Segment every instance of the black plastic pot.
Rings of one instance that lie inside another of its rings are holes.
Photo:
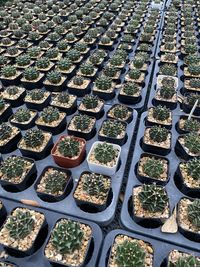
[[[138,96],[133,96],[122,94],[119,93],[118,98],[121,103],[123,103],[131,105],[135,104],[141,101],[142,97],[141,94]]]
[[[13,114],[9,119],[9,122],[13,125],[17,127],[21,130],[26,130],[31,128],[35,126],[35,122],[38,116],[37,111],[35,110],[29,110],[37,113],[32,117],[32,118],[30,122],[26,123],[15,122],[13,121],[12,120],[14,116]]]
[[[36,160],[40,160],[46,157],[50,154],[51,148],[53,147],[53,143],[52,136],[50,139],[43,150],[43,151],[40,152],[36,151],[27,150],[22,148],[19,148],[19,142],[18,144],[18,148],[22,154],[23,156],[32,158]]]
[[[7,214],[6,208],[5,207],[3,203],[2,202],[2,206],[0,210],[0,228],[2,226],[6,218]]]
[[[59,168],[54,166],[46,166],[43,170],[37,181],[34,186],[35,189],[38,196],[39,197],[44,201],[47,202],[56,202],[60,201],[66,197],[70,192],[72,188],[72,182],[73,184],[71,171],[67,170],[63,168]],[[58,196],[57,196],[50,194],[42,192],[37,191],[37,187],[40,183],[42,178],[45,174],[48,169],[49,169],[51,168],[58,171],[64,172],[68,177],[68,181],[67,179],[66,184],[65,186],[62,194]]]
[[[165,106],[168,108],[170,108],[172,110],[176,109],[177,105],[177,102],[172,102],[163,100],[159,100],[155,98],[153,98],[153,104],[156,106],[160,105]]]
[[[48,91],[53,92],[60,92],[64,90],[65,89],[65,85],[66,79],[65,79],[62,81],[63,82],[57,85],[55,84],[51,84],[45,83],[45,82],[44,80],[43,85]]]
[[[13,107],[17,107],[23,104],[23,100],[26,94],[26,93],[25,89],[24,92],[21,93],[17,99],[12,99],[10,98],[5,100]]]
[[[44,107],[48,106],[49,103],[51,98],[51,95],[50,95],[41,103],[30,102],[24,101],[27,107],[27,108],[39,111],[42,111]]]
[[[50,105],[55,107],[59,109],[61,112],[65,112],[67,114],[65,115],[70,115],[74,113],[76,111],[77,107],[77,98],[73,103],[71,107],[68,108],[61,106],[61,103],[59,106],[55,105],[53,105],[52,100],[50,104]]]
[[[37,123],[37,120],[36,123],[37,127],[42,130],[47,132],[51,132],[54,135],[56,135],[64,131],[64,130],[66,126],[66,114],[57,126],[55,126],[43,125]]]
[[[17,148],[17,144],[21,138],[21,132],[20,132],[16,135],[4,145],[2,146],[0,146],[0,153],[5,154],[13,151]]]
[[[43,86],[44,74],[40,73],[41,77],[39,80],[35,81],[30,81],[23,79],[21,79],[21,82],[24,87],[28,90],[30,90],[38,88],[42,88]]]
[[[70,87],[68,83],[67,86],[67,88],[69,93],[75,95],[79,97],[83,97],[84,96],[90,92],[91,82],[90,82],[86,88],[82,89],[77,88],[73,87]],[[89,80],[88,78],[87,80]]]
[[[187,161],[195,157],[200,157],[200,155],[196,156],[189,155],[185,149],[179,141],[179,137],[180,138],[183,136],[179,136],[176,142],[175,149],[176,152],[178,156],[179,156],[183,159]]]
[[[20,83],[21,73],[19,73],[16,77],[12,79],[6,78],[1,77],[0,79],[2,83],[4,86],[19,85]]]
[[[112,92],[100,91],[93,90],[93,94],[96,95],[101,99],[105,100],[105,101],[113,99],[115,96],[115,91],[113,90]]]
[[[20,192],[24,190],[30,186],[31,185],[32,185],[37,175],[37,171],[35,163],[31,158],[28,158],[24,157],[24,159],[32,163],[33,163],[33,165],[29,171],[27,173],[22,182],[17,184],[18,183],[12,183],[8,181],[4,180],[0,180],[0,183],[5,190],[11,192]]]
[[[81,114],[85,114],[91,117],[93,117],[97,119],[97,120],[101,118],[104,114],[104,103],[101,108],[98,112],[94,112],[91,108],[91,110],[84,110],[80,109],[80,104],[78,110]]]
[[[104,122],[109,121],[115,121],[117,120],[107,119],[103,121],[100,129],[98,133],[98,139],[99,141],[103,141],[111,143],[117,144],[121,146],[125,144],[127,140],[127,135],[126,131],[127,127],[127,123],[125,122],[121,122],[120,120],[120,124],[121,123],[125,126],[125,130],[124,137],[122,138],[115,138],[107,136],[104,136],[100,135],[100,132]]]
[[[8,120],[9,117],[13,114],[11,106],[9,105],[7,109],[6,108],[0,116],[0,121],[4,122]]]

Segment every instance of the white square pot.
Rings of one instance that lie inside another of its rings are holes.
[[[113,146],[113,148],[118,150],[118,156],[116,161],[116,165],[112,166],[114,167],[110,167],[103,165],[101,165],[91,162],[89,159],[92,152],[98,144],[102,144],[105,142],[97,141],[95,142],[94,142],[88,154],[87,158],[87,162],[90,170],[93,172],[106,175],[114,175],[116,172],[118,165],[120,157],[121,151],[121,147],[119,145],[106,142],[108,144]]]

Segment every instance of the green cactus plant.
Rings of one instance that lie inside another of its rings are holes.
[[[9,236],[14,239],[16,240],[20,239],[24,239],[26,237],[30,234],[34,227],[35,222],[34,219],[31,214],[28,210],[26,211],[22,210],[18,210],[16,214],[14,215],[11,214],[8,218],[8,219],[5,226],[6,228],[9,232]]]
[[[169,86],[162,86],[160,89],[160,95],[163,99],[167,99],[168,100],[172,99],[172,98],[176,92],[174,88]]]
[[[177,261],[174,263],[171,262],[169,263],[169,267],[196,267],[200,264],[199,260],[195,257],[194,256],[190,256],[186,257],[182,256],[183,257],[179,257]]]
[[[31,59],[30,59],[29,55],[25,55],[27,54],[19,56],[16,58],[16,62],[18,66],[23,66],[21,67],[29,65],[31,63]]]
[[[52,84],[59,84],[61,82],[62,78],[61,73],[57,71],[50,71],[49,73],[48,71],[47,78],[48,82],[50,82]]]
[[[7,64],[8,59],[6,59],[8,58],[2,55],[0,55],[0,66],[2,67]]]
[[[53,122],[57,121],[59,119],[60,115],[59,110],[56,108],[51,106],[47,106],[49,107],[44,108],[40,115],[42,119],[45,123],[50,124]]]
[[[96,160],[102,164],[106,164],[106,165],[110,162],[111,162],[115,159],[117,152],[112,145],[105,142],[103,143],[99,143],[94,149],[94,156]]]
[[[61,51],[66,51],[67,50],[69,46],[68,47],[68,42],[66,40],[62,40],[57,43],[57,48]]]
[[[23,76],[25,80],[29,81],[33,81],[38,79],[40,74],[38,70],[37,69],[33,67],[28,67],[30,68],[26,68],[23,73]]]
[[[51,172],[48,172],[45,178],[45,192],[48,194],[58,194],[59,192],[63,192],[63,191],[65,188],[67,180],[66,174],[65,173],[54,169],[55,170],[51,170]]]
[[[186,119],[188,120],[185,120],[184,126],[184,130],[190,132],[198,132],[200,129],[200,122],[198,120],[194,119],[191,118],[190,120]]]
[[[84,235],[84,234],[80,226],[80,224],[74,221],[66,220],[63,219],[58,222],[52,232],[51,238],[53,247],[61,254],[70,254],[81,247]]]
[[[137,84],[133,82],[128,82],[124,84],[122,88],[123,91],[126,95],[133,96],[139,93],[140,89],[138,85],[139,84]]]
[[[166,141],[168,136],[169,132],[166,128],[163,127],[163,128],[159,126],[154,126],[150,128],[149,133],[150,138],[152,141],[160,143]]]
[[[10,138],[12,134],[12,127],[7,123],[3,122],[0,126],[0,140],[3,141]]]
[[[70,97],[70,95],[66,92],[62,92],[58,94],[57,99],[58,102],[64,104],[65,103],[69,103]]]
[[[168,53],[164,54],[164,57],[166,61],[173,62],[176,60],[176,55],[171,53]]]
[[[28,96],[33,100],[36,101],[42,100],[43,99],[45,95],[43,90],[39,89],[33,89],[32,91],[28,92]]]
[[[187,210],[187,215],[189,220],[192,224],[194,226],[198,229],[200,229],[200,201],[199,199],[195,199],[192,203],[188,205]]]
[[[66,137],[61,140],[58,145],[58,148],[57,148],[60,154],[65,157],[72,158],[73,158],[78,156],[80,152],[80,146],[79,141],[75,139],[70,137]]]
[[[189,160],[186,164],[186,166],[187,174],[192,177],[192,178],[196,180],[200,180],[200,160],[197,158],[196,158]]]
[[[88,194],[92,196],[99,196],[99,194],[104,193],[107,191],[104,183],[104,179],[103,175],[101,175],[93,173],[89,173],[85,175],[83,179],[83,190]]]
[[[8,48],[7,48],[6,52],[9,56],[13,56],[17,55],[19,51],[17,47],[13,46]]]
[[[103,76],[98,77],[95,82],[95,85],[98,90],[105,91],[109,91],[107,90],[111,89],[112,85],[112,80],[110,78],[103,75]]]
[[[143,166],[143,170],[144,172],[147,176],[152,178],[156,178],[156,179],[161,177],[161,176],[164,172],[164,167],[163,162],[159,159],[157,159],[153,157],[152,158],[148,158],[144,164]]]
[[[9,96],[13,96],[19,93],[19,88],[16,86],[11,86],[7,87],[5,91],[6,91],[6,92]]]
[[[19,108],[16,112],[13,117],[13,119],[20,123],[28,122],[30,120],[31,116],[30,110],[26,108]]]
[[[93,74],[95,70],[93,65],[90,63],[84,63],[80,66],[80,70],[81,74],[86,75],[88,76]]]
[[[3,109],[4,111],[5,106],[5,102],[3,98],[1,96],[0,98],[0,113]]]
[[[160,212],[162,213],[165,209],[168,203],[168,197],[164,187],[160,186],[155,185],[157,184],[154,184],[150,185],[144,185],[142,186],[142,190],[139,192],[138,197],[144,210],[146,210],[152,213]]]
[[[133,69],[129,70],[128,74],[130,78],[130,79],[137,80],[139,79],[141,75],[141,71],[137,69]]]
[[[42,70],[46,69],[50,66],[50,62],[49,58],[45,57],[41,57],[41,58],[37,60],[36,65],[37,69]]]
[[[60,60],[57,65],[58,69],[62,71],[68,71],[72,66],[72,61],[71,60],[67,58],[64,58]]]
[[[198,55],[194,54],[190,54],[186,56],[184,60],[185,64],[189,65],[193,64],[191,65],[195,64],[195,65],[199,63],[199,59]]]
[[[158,105],[157,107],[153,108],[153,116],[156,120],[163,121],[167,120],[170,116],[170,109],[164,106]]]
[[[51,49],[47,50],[46,55],[46,57],[50,59],[51,60],[52,59],[56,59],[58,57],[59,53],[59,52],[57,48],[49,48]]]
[[[195,78],[189,80],[189,84],[192,88],[199,89],[200,87],[200,79],[193,79]]]
[[[143,66],[145,62],[145,59],[142,57],[136,56],[133,61],[133,66],[137,69],[141,69]]]
[[[175,80],[171,77],[164,77],[161,82],[162,86],[165,87],[170,87],[174,88],[175,86]]]
[[[107,65],[107,66],[104,67],[103,72],[104,75],[112,79],[113,78],[117,75],[118,69],[116,67]]]
[[[177,71],[175,66],[174,65],[165,63],[166,64],[163,64],[160,68],[160,74],[170,76],[174,76],[176,74],[176,70]]]
[[[97,96],[91,95],[85,95],[83,98],[81,103],[83,104],[86,109],[94,109],[98,106],[99,100],[99,98]]]
[[[129,112],[128,108],[126,106],[119,104],[113,107],[115,108],[112,108],[112,111],[115,118],[118,119],[122,120],[126,119]]]
[[[5,66],[2,68],[0,73],[2,74],[0,75],[6,78],[8,78],[15,77],[17,73],[17,71],[15,67],[11,65],[6,65],[8,66]]]
[[[194,106],[195,103],[198,99],[198,104],[196,105],[200,106],[200,95],[197,93],[192,93],[187,95],[185,100],[187,101],[185,102],[189,104],[187,105]]]
[[[88,129],[90,125],[91,121],[91,118],[88,116],[84,114],[82,115],[81,113],[80,115],[76,115],[73,120],[73,123],[76,129],[80,131],[84,131]]]
[[[26,162],[22,157],[16,156],[10,156],[1,163],[0,170],[3,175],[3,179],[8,181],[12,181],[12,179],[14,179],[23,175],[26,166]]]
[[[124,131],[125,133],[126,128],[125,125],[118,121],[114,120],[106,120],[108,121],[104,121],[101,129],[103,134],[104,135],[111,138],[118,138],[118,136],[120,136]]]
[[[200,75],[200,64],[199,63],[197,64],[190,64],[188,67],[188,71],[191,75],[198,76]]]
[[[83,85],[84,81],[84,78],[81,76],[77,76],[79,75],[75,76],[74,75],[72,82],[73,80],[73,84],[79,86]]]
[[[200,153],[200,136],[197,134],[193,132],[189,133],[185,135],[184,136],[184,144],[185,146],[189,151],[190,152],[194,154],[196,154]]]
[[[23,139],[26,146],[27,147],[31,148],[35,148],[41,146],[43,143],[45,139],[45,137],[43,131],[39,129],[30,129],[26,131],[24,136]]]
[[[135,241],[125,240],[123,242],[118,245],[117,244],[115,260],[117,264],[117,266],[122,267],[127,267],[136,266],[145,267],[145,258],[146,254],[144,250],[139,243]]]

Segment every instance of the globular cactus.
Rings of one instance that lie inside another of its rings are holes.
[[[0,65],[1,67],[5,65],[6,64],[8,60],[7,57],[6,57],[2,55],[0,55]]]
[[[81,247],[84,235],[84,234],[78,222],[63,219],[58,222],[52,232],[51,238],[53,247],[61,254],[67,254],[72,253],[77,249]]]
[[[25,108],[19,108],[14,115],[13,118],[14,119],[18,122],[20,123],[29,121],[31,117],[31,114],[29,109]]]
[[[3,122],[0,126],[0,140],[2,141],[7,139],[11,137],[12,131],[12,127],[7,123]]]
[[[195,78],[189,80],[189,84],[192,88],[196,88],[196,89],[200,88],[200,79],[193,79]]]
[[[165,49],[169,51],[172,51],[174,48],[174,43],[172,42],[166,42],[164,46]]]
[[[163,174],[164,170],[164,166],[161,160],[157,159],[153,157],[152,158],[148,158],[144,164],[143,166],[143,170],[145,174],[149,177],[154,178],[161,178],[159,177]]]
[[[68,51],[67,56],[72,62],[74,62],[78,61],[81,56],[81,55],[79,51],[75,49],[72,49]]]
[[[58,33],[54,32],[53,32],[49,34],[48,37],[49,40],[55,42],[53,41],[58,41],[60,39],[60,35]]]
[[[36,58],[40,55],[41,51],[40,47],[35,47],[37,46],[29,48],[28,48],[27,52],[30,57],[32,58]]]
[[[80,146],[79,141],[70,137],[64,137],[66,138],[62,138],[58,145],[58,148],[57,148],[60,154],[65,157],[72,158],[78,156],[78,155],[80,151]]]
[[[16,214],[17,215],[11,215],[9,216],[5,226],[6,228],[9,232],[9,236],[14,239],[16,240],[23,239],[29,235],[33,229],[34,227],[35,222],[34,219],[31,214],[28,210],[26,211],[22,210],[18,210]]]
[[[100,99],[96,96],[92,95],[85,95],[82,100],[82,103],[86,109],[94,109],[98,106],[99,100]]]
[[[60,60],[57,65],[58,69],[62,71],[66,71],[70,69],[72,66],[72,61],[71,60],[67,58],[64,58]]]
[[[59,84],[62,78],[61,73],[57,71],[51,71],[49,72],[48,72],[47,76],[47,80],[52,84]]]
[[[167,86],[162,86],[160,89],[160,96],[164,99],[171,99],[175,93],[175,89],[173,87]]]
[[[80,68],[80,72],[84,75],[92,75],[94,71],[95,70],[93,65],[90,63],[85,63],[81,65]]]
[[[150,128],[149,133],[150,139],[155,142],[159,142],[158,143],[166,141],[169,133],[169,131],[165,128],[164,127],[162,128],[158,126],[154,126]]]
[[[74,85],[80,86],[83,85],[84,79],[82,76],[77,76],[79,75],[73,77],[73,81]]]
[[[2,163],[0,167],[0,170],[3,175],[4,179],[5,180],[9,181],[13,179],[13,178],[20,177],[23,175],[24,169],[26,167],[26,163],[24,159],[22,157],[16,156],[11,156],[2,162]]]
[[[128,82],[124,84],[123,88],[123,92],[127,95],[134,96],[136,93],[137,95],[140,89],[138,85],[138,84],[132,82]]]
[[[41,57],[41,58],[37,60],[36,65],[36,67],[39,69],[43,69],[41,70],[48,68],[50,64],[50,62],[49,58],[45,57]]]
[[[7,48],[6,53],[10,55],[11,56],[17,55],[19,51],[17,47],[14,46],[12,47]]]
[[[39,72],[36,68],[32,67],[28,67],[30,68],[25,69],[23,73],[23,77],[28,81],[33,81],[38,79],[40,73]]]
[[[90,125],[91,121],[91,118],[87,115],[83,114],[85,115],[79,114],[81,115],[76,115],[73,120],[73,123],[76,129],[80,131],[84,131],[88,129]]]
[[[49,48],[51,49],[47,50],[46,55],[46,57],[50,59],[54,59],[58,57],[59,51],[55,48]]]
[[[160,67],[160,72],[162,75],[173,76],[176,74],[176,67],[174,65],[165,63],[165,64]]]
[[[28,95],[32,100],[37,101],[42,100],[43,99],[45,95],[43,90],[39,89],[35,89],[33,90],[29,92],[28,91]]]
[[[170,109],[164,106],[159,105],[153,109],[153,117],[157,120],[163,121],[167,120],[170,116]]]
[[[200,135],[197,134],[193,132],[190,133],[185,135],[184,138],[185,147],[189,149],[188,150],[192,153],[196,154],[200,153]]]
[[[186,164],[187,174],[192,177],[192,178],[196,180],[200,180],[200,159],[196,158],[189,160]]]
[[[49,107],[44,108],[42,112],[41,113],[41,117],[44,122],[48,124],[52,123],[53,122],[58,120],[60,116],[59,110],[56,108],[51,106],[47,106]]]
[[[197,93],[190,93],[192,94],[188,94],[186,97],[186,103],[187,101],[188,105],[193,106],[194,106],[194,105],[198,99],[198,104],[196,105],[200,106],[200,95]]]
[[[116,75],[118,71],[118,69],[116,67],[107,65],[103,70],[103,74],[106,76],[111,78],[111,79],[116,76]]]
[[[45,136],[44,135],[43,131],[39,129],[30,129],[26,131],[24,136],[23,138],[26,146],[31,148],[35,148],[41,146],[43,144]]]
[[[64,189],[66,185],[67,179],[67,177],[65,173],[57,170],[51,170],[51,172],[47,173],[46,177],[45,178],[45,189],[46,193],[54,194],[58,194],[59,192],[63,192]]]
[[[192,119],[188,120],[185,120],[184,126],[184,130],[186,131],[193,132],[198,132],[200,128],[200,122],[198,120],[190,118]]]
[[[198,55],[194,54],[190,54],[186,56],[184,62],[188,65],[194,64],[198,64],[199,63],[199,59]]]
[[[141,69],[143,66],[145,62],[145,59],[142,57],[136,56],[133,61],[133,64],[136,69]]]
[[[174,88],[175,84],[175,80],[171,77],[164,77],[161,82],[162,86],[165,87],[170,87]]]
[[[6,93],[11,96],[13,96],[19,93],[19,88],[16,86],[10,86],[6,88]]]
[[[101,76],[97,78],[95,82],[95,84],[97,88],[98,89],[103,91],[107,91],[107,90],[111,89],[112,85],[112,81],[111,78],[105,76]]]
[[[126,118],[129,112],[128,108],[126,106],[118,104],[119,105],[114,106],[114,108],[112,109],[114,117],[118,119],[121,119],[122,120]]]
[[[172,62],[174,62],[176,59],[176,55],[171,53],[167,53],[163,56],[165,56],[165,60]]]
[[[119,244],[116,249],[116,253],[115,260],[117,264],[117,266],[122,267],[127,267],[136,266],[145,267],[145,254],[146,256],[144,249],[140,246],[138,242],[134,241],[126,240],[122,242],[124,243]]]
[[[193,256],[189,256],[187,257],[179,257],[179,258],[176,262],[175,264],[170,262],[169,265],[169,267],[198,267],[200,265],[200,261],[195,257]]]
[[[155,184],[151,184],[153,185],[143,185],[142,188],[141,193],[140,191],[138,195],[139,201],[140,201],[143,208],[144,209],[148,211],[153,213],[158,212],[163,212],[168,202],[168,197],[164,187],[158,186]]]
[[[197,64],[190,64],[188,67],[188,72],[193,75],[197,76],[200,75],[200,67],[199,63]]]
[[[83,181],[83,190],[88,194],[92,196],[99,196],[99,194],[106,192],[105,184],[104,183],[104,179],[103,175],[93,173],[89,173],[85,175]]]
[[[194,226],[198,228],[196,229],[200,229],[200,201],[199,199],[195,199],[192,203],[188,205],[187,210],[187,215],[189,220],[192,224]]]
[[[41,41],[39,44],[39,46],[41,49],[45,48],[46,49],[50,47],[50,45],[48,41]]]
[[[61,51],[66,51],[68,48],[68,42],[66,40],[62,40],[58,42],[57,45],[58,49]]]
[[[141,75],[141,71],[137,69],[132,69],[130,70],[129,70],[128,74],[131,79],[135,80],[139,79]]]
[[[19,56],[16,58],[16,62],[18,66],[25,66],[29,65],[31,61],[29,56],[27,55],[23,55]]]
[[[89,57],[89,60],[92,64],[97,65],[100,63],[101,59],[99,55],[95,53]]]
[[[121,135],[121,133],[125,131],[125,125],[118,121],[114,120],[107,120],[106,122],[105,120],[102,126],[102,132],[105,136],[113,138],[116,138]]]
[[[29,32],[28,39],[29,37],[30,41],[35,41],[39,39],[40,37],[39,33],[34,31],[35,32]]]
[[[62,92],[58,94],[57,97],[57,101],[60,103],[68,103],[70,99],[70,95],[66,92]]]
[[[117,152],[116,148],[115,150],[113,146],[114,145],[109,144],[105,142],[103,143],[99,143],[94,149],[94,155],[95,159],[101,163],[102,164],[107,164],[115,159]]]
[[[110,60],[109,63],[113,66],[118,66],[116,67],[123,65],[124,63],[124,61],[122,57],[118,55],[114,55]]]
[[[2,74],[0,75],[6,78],[8,78],[16,76],[17,72],[16,68],[14,66],[8,65],[6,66],[5,66],[2,68],[0,73]]]

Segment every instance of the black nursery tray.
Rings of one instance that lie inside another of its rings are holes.
[[[15,257],[8,254],[8,258],[4,259],[0,259],[1,260],[15,264],[19,267],[26,267],[28,266],[33,267],[37,266],[44,267],[49,267],[51,266],[47,259],[44,255],[44,249],[48,241],[50,236],[50,232],[51,232],[55,224],[58,220],[63,218],[66,219],[70,219],[78,222],[87,224],[91,227],[92,231],[92,244],[93,244],[90,248],[88,252],[89,257],[88,261],[86,265],[88,267],[92,267],[96,266],[101,245],[102,241],[102,232],[99,226],[93,222],[89,222],[85,220],[80,220],[76,218],[65,215],[57,212],[53,212],[48,210],[26,205],[2,198],[1,200],[5,207],[7,214],[11,214],[12,210],[18,207],[25,208],[29,208],[44,214],[48,227],[48,234],[45,240],[41,246],[36,248],[36,252],[30,256],[23,257]],[[0,253],[4,250],[2,245],[0,245]]]
[[[162,242],[155,239],[143,236],[135,233],[131,233],[120,229],[117,229],[112,231],[105,237],[104,242],[102,249],[101,256],[99,262],[99,267],[105,267],[108,265],[109,257],[112,245],[116,236],[121,235],[125,235],[129,236],[133,238],[140,239],[151,244],[153,248],[154,252],[153,261],[153,265],[154,267],[158,267],[162,266],[164,260],[168,257],[169,253],[173,250],[176,250],[194,255],[200,257],[200,253],[197,253],[193,251],[180,246],[174,245],[166,242]]]
[[[73,182],[72,185],[72,189],[67,197],[60,201],[52,203],[46,202],[40,199],[37,194],[34,188],[41,173],[46,166],[54,166],[58,167],[54,162],[53,158],[50,154],[45,159],[36,161],[37,174],[37,178],[35,182],[29,187],[24,191],[12,193],[7,191],[0,185],[0,196],[19,201],[23,199],[32,200],[37,202],[39,206],[62,213],[97,222],[101,225],[108,225],[112,221],[114,217],[120,190],[124,176],[129,151],[133,134],[134,134],[136,121],[137,121],[137,112],[133,110],[133,118],[131,122],[127,126],[127,141],[122,147],[120,159],[120,164],[118,169],[115,175],[111,176],[111,196],[110,201],[106,209],[100,212],[93,211],[92,209],[89,213],[87,209],[83,210],[78,207],[73,197],[73,194],[80,176],[83,171],[89,171],[89,168],[87,164],[86,159],[78,166],[74,168],[69,169],[72,173]],[[96,135],[92,139],[87,141],[86,148],[87,153],[88,153],[93,143],[98,140],[98,132],[100,128],[103,121],[107,118],[106,115],[107,111],[112,107],[108,105],[104,105],[104,112],[105,110],[104,116],[100,119],[96,121]],[[3,159],[7,158],[10,155],[22,155],[18,149],[11,153],[3,155]],[[54,144],[59,138],[62,134],[68,134],[66,129],[61,133],[53,137]],[[67,125],[71,119],[74,115],[79,113],[75,113],[70,116],[67,116]],[[22,131],[22,135],[25,133]]]
[[[179,231],[174,234],[161,232],[161,227],[153,228],[149,228],[141,226],[133,220],[132,201],[132,188],[138,185],[142,185],[137,178],[136,174],[137,170],[136,167],[142,153],[145,153],[141,146],[141,140],[144,136],[145,124],[145,119],[147,115],[147,112],[144,112],[141,117],[140,121],[139,130],[137,136],[133,157],[128,179],[125,195],[121,212],[121,222],[124,227],[134,232],[140,233],[146,236],[153,237],[159,240],[167,241],[174,244],[181,245],[186,248],[189,248],[200,252],[200,243],[192,241],[184,237]],[[169,160],[169,181],[165,186],[169,199],[169,204],[171,213],[177,205],[182,197],[188,197],[181,192],[177,187],[174,180],[174,176],[180,162],[180,160],[176,154],[175,147],[176,141],[179,135],[176,130],[175,126],[179,119],[179,116],[174,115],[173,118],[173,122],[171,131],[172,135],[172,147],[171,151],[165,158]]]

